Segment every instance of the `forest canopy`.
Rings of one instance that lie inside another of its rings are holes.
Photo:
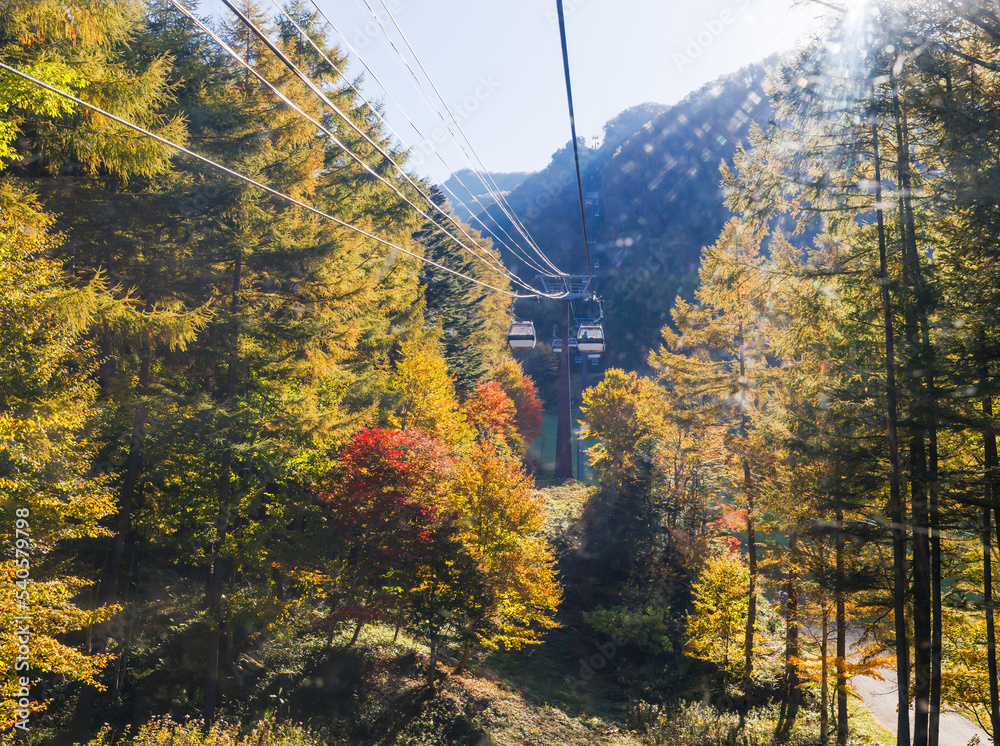
[[[568,743],[888,743],[856,696],[856,677],[895,677],[898,697],[897,745],[936,746],[953,709],[994,737],[1000,730],[995,617],[1000,529],[997,399],[1000,368],[1000,16],[984,2],[875,0],[833,8],[821,33],[792,53],[725,78],[672,107],[638,105],[608,123],[604,146],[585,154],[582,183],[531,212],[532,195],[572,161],[567,146],[540,175],[511,175],[512,201],[558,258],[577,250],[565,227],[589,209],[593,227],[610,350],[592,384],[579,391],[580,480],[556,481],[532,445],[550,438],[551,411],[570,390],[546,344],[522,354],[506,347],[512,298],[532,286],[499,234],[524,228],[494,204],[471,225],[459,219],[440,189],[409,166],[410,153],[343,69],[349,60],[316,6],[294,0],[277,13],[248,0],[215,22],[179,10],[180,0],[13,0],[0,7],[0,565],[0,733],[37,742],[150,743],[504,743],[538,735]]]

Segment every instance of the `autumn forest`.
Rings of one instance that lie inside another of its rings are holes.
[[[581,465],[575,479],[557,478],[546,455],[555,433],[560,360],[542,331],[532,350],[508,346],[510,323],[533,315],[540,331],[557,317],[559,302],[535,299],[530,237],[578,231],[580,216],[558,206],[517,217],[488,209],[464,220],[342,68],[351,58],[315,2],[239,0],[215,18],[177,0],[0,0],[0,744],[276,746],[404,744],[920,746],[983,743],[1000,732],[996,629],[1000,532],[1000,13],[990,0],[832,1],[823,27],[795,51],[730,76],[672,108],[640,109],[606,126],[608,166],[591,166],[588,185],[604,180],[612,215],[593,218],[595,284],[609,316],[604,357],[561,357],[572,369]],[[657,246],[622,240],[634,221],[663,230]],[[571,242],[550,249],[558,264],[583,251]]]

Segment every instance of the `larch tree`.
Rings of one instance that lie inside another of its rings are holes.
[[[65,636],[113,617],[118,608],[107,604],[91,610],[80,607],[77,596],[90,584],[66,550],[68,542],[108,534],[100,522],[115,510],[108,477],[93,471],[98,445],[91,436],[99,411],[95,377],[99,356],[85,336],[101,307],[116,301],[99,282],[75,288],[52,255],[60,237],[52,231],[54,219],[42,211],[36,197],[11,183],[0,183],[0,415],[0,510],[4,519],[2,539],[13,550],[0,569],[0,615],[6,633],[0,646],[1,676],[0,732],[27,726],[29,716],[47,706],[38,693],[37,685],[57,674],[98,687],[97,675],[109,657],[102,654],[91,655],[67,643]]]
[[[472,432],[459,407],[453,381],[449,374],[446,361],[438,351],[434,343],[420,338],[414,338],[403,343],[401,347],[401,359],[397,362],[392,384],[394,411],[390,418],[393,424],[403,428],[418,428],[454,446],[471,440]]]
[[[734,219],[727,224],[715,245],[705,249],[700,270],[701,281],[694,304],[678,299],[672,312],[674,328],[664,327],[663,334],[667,345],[650,354],[650,363],[672,394],[693,402],[701,411],[702,421],[725,419],[732,428],[727,447],[732,456],[733,486],[745,504],[749,577],[743,688],[748,705],[753,699],[753,653],[758,589],[758,547],[755,532],[760,472],[765,465],[762,451],[753,448],[752,428],[754,416],[766,394],[769,375],[767,332],[769,322],[768,297],[770,286],[761,269],[763,261],[761,246],[766,230]]]
[[[494,443],[493,439],[478,439],[466,455],[459,460],[454,484],[447,498],[447,505],[454,511],[461,527],[460,538],[474,558],[485,581],[491,602],[470,616],[465,637],[465,649],[457,671],[463,671],[474,646],[481,645],[491,648],[519,649],[525,645],[538,644],[545,630],[558,626],[554,616],[562,594],[555,576],[554,558],[542,535],[545,506],[517,457]]]

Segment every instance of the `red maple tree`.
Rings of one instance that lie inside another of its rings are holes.
[[[365,622],[382,618],[405,601],[412,592],[416,576],[415,567],[431,553],[432,533],[439,516],[439,494],[448,481],[452,463],[442,446],[419,430],[398,430],[371,428],[356,433],[341,451],[332,472],[314,491],[324,507],[333,544],[329,557],[336,580],[333,596],[336,603],[329,620],[353,619],[357,622],[353,641]]]

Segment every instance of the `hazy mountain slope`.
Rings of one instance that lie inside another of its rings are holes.
[[[452,174],[443,185],[448,191],[449,199],[457,216],[463,220],[468,220],[472,215],[471,210],[478,213],[494,204],[494,200],[484,185],[471,169],[460,169]],[[530,172],[496,172],[483,176],[489,186],[498,188],[505,195],[520,185]],[[463,205],[449,195],[452,194],[464,203]]]
[[[762,86],[773,59],[730,74],[694,92],[673,107],[647,103],[625,111],[605,125],[605,141],[597,148],[584,147],[581,153],[587,208],[587,227],[596,288],[605,300],[605,327],[609,336],[607,362],[635,369],[644,366],[648,350],[660,343],[659,331],[667,321],[676,295],[693,291],[701,247],[714,241],[729,214],[722,202],[719,167],[721,161],[730,161],[739,141],[745,138],[753,121],[765,123],[773,116]],[[572,151],[568,142],[542,171],[528,176],[507,198],[546,253],[566,272],[581,273],[586,270]],[[517,312],[536,320],[545,339],[557,317],[558,303],[522,303]],[[481,217],[496,233],[516,235],[509,222],[494,207]],[[526,279],[537,273],[524,259],[504,253],[505,262]],[[597,312],[593,306],[574,309],[579,317]]]

